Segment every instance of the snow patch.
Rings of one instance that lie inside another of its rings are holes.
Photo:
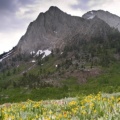
[[[0,62],[1,62],[8,57],[9,57],[9,54],[6,55],[6,56],[1,59],[0,58]]]
[[[36,54],[38,56],[42,54],[44,52],[42,50],[38,50]]]
[[[57,33],[57,31],[54,31],[54,33]]]
[[[30,62],[34,63],[37,61],[33,60]]]
[[[91,15],[91,16],[86,19],[92,19],[96,16],[95,15]]]
[[[61,56],[63,53],[64,52],[61,52]]]
[[[42,54],[45,54],[41,57],[43,58],[51,54],[51,51],[47,49],[48,50],[38,50],[36,54],[38,56]]]
[[[31,51],[30,53],[31,55],[35,54],[35,51]]]
[[[89,12],[92,14],[93,14],[93,11]]]
[[[42,58],[43,58],[51,54],[51,51],[47,49],[48,50],[44,50],[44,54]]]
[[[10,52],[3,56],[4,57],[0,59],[0,63],[1,62],[8,57],[9,57],[12,52],[11,50]]]
[[[56,69],[58,66],[59,65],[55,65]]]

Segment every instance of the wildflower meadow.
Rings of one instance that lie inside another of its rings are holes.
[[[17,103],[9,104],[5,104],[0,106],[0,120],[120,120],[120,97],[113,97],[115,96],[109,97],[103,97],[101,93],[96,94],[98,95],[90,95],[82,97],[78,97],[74,99],[68,100],[66,99],[68,98],[61,100],[54,100],[38,101],[34,102],[36,101],[29,100],[26,102]]]

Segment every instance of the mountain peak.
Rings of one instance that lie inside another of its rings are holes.
[[[54,6],[51,6],[48,11],[52,12],[51,11],[55,12],[58,11],[56,12],[61,11],[58,7]]]
[[[59,8],[55,6],[52,6],[48,9],[51,10],[59,10]]]
[[[36,20],[30,24],[26,32],[26,33],[20,40],[17,47],[20,52],[23,53],[29,53],[32,51],[44,50],[49,49],[49,50],[57,48],[63,49],[68,43],[68,41],[72,43],[73,40],[74,42],[74,36],[78,34],[79,34],[80,38],[76,37],[79,39],[90,40],[96,34],[101,34],[103,35],[103,33],[105,34],[107,32],[102,32],[99,30],[102,29],[106,29],[103,31],[107,31],[109,30],[109,26],[104,22],[102,21],[104,20],[97,19],[97,17],[93,15],[90,19],[94,19],[90,21],[83,19],[82,18],[69,15],[64,12],[57,7],[55,6],[51,6],[48,11],[44,13],[40,13],[40,14]],[[103,26],[107,26],[106,28]],[[94,15],[94,12],[93,13]]]
[[[86,13],[82,16],[84,19],[90,19],[96,16],[97,17],[102,20],[106,22],[110,27],[113,27],[119,30],[120,32],[120,17],[118,17],[118,16],[107,11],[101,10],[93,10],[91,11],[90,11]]]

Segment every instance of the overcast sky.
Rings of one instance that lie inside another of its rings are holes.
[[[17,45],[18,42],[21,37],[26,31],[27,27],[31,21],[35,20],[40,12],[44,12],[49,9],[50,6],[56,6],[58,7],[65,12],[69,14],[77,16],[81,16],[88,11],[93,10],[97,10],[101,9],[107,11],[108,11],[119,16],[120,16],[120,0],[62,0],[64,1],[60,0],[0,0],[0,54],[11,49],[12,49],[13,46]]]

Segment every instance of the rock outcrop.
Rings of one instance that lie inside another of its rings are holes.
[[[110,27],[113,27],[119,30],[120,32],[120,17],[111,13],[107,11],[99,10],[98,11],[92,10],[94,11],[90,11],[83,15],[82,17],[86,19],[91,19],[95,17],[97,17],[102,20],[106,22]]]
[[[80,40],[89,40],[93,38],[93,37],[97,37],[101,36],[104,40],[105,39],[107,38],[107,34],[109,33],[111,29],[109,25],[102,20],[95,16],[89,20],[88,18],[87,20],[84,14],[83,18],[79,17],[72,16],[65,13],[58,8],[53,6],[49,8],[49,10],[44,13],[40,13],[36,20],[30,23],[27,30],[25,34],[20,40],[17,46],[17,50],[21,53],[31,53],[29,52],[33,51],[37,52],[39,50],[43,50],[47,49],[52,50],[50,49],[58,48],[62,49],[67,44],[74,42],[75,38]],[[78,37],[76,38],[76,36],[80,36]]]

